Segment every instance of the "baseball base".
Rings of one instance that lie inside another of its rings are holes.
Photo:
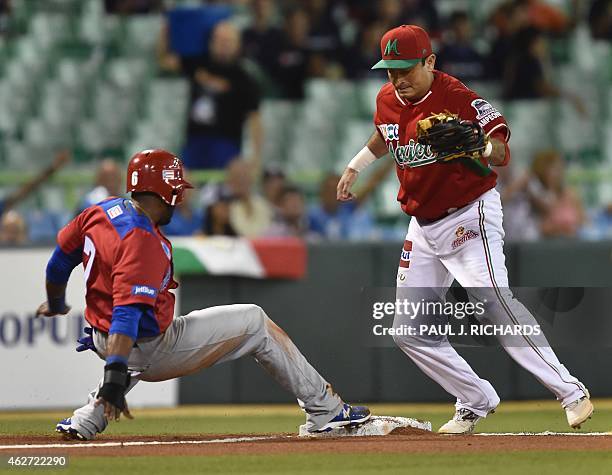
[[[343,437],[384,436],[399,428],[405,428],[410,427],[428,431],[432,430],[431,422],[404,417],[382,416],[372,416],[367,422],[355,427],[343,427],[332,430],[328,432],[318,433],[312,433],[307,431],[305,425],[301,425],[299,429],[299,437],[327,438],[328,437]]]

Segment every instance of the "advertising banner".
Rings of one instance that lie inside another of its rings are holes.
[[[92,351],[76,353],[77,339],[83,335],[85,298],[85,289],[82,266],[77,267],[73,272],[67,290],[67,302],[73,308],[68,316],[51,318],[34,318],[36,307],[45,300],[45,267],[53,249],[0,249],[0,376],[2,380],[0,392],[0,410],[45,408],[76,407],[86,402],[88,392],[94,388],[103,374],[104,362]],[[169,406],[176,405],[178,386],[174,380],[160,383],[141,382],[129,393],[128,400],[131,407],[146,406]]]

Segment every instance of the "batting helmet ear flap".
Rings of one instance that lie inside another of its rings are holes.
[[[158,149],[156,150],[147,150],[137,153],[132,157],[128,166],[127,185],[126,192],[152,192],[158,195],[168,204],[172,206],[180,204],[183,199],[183,189],[194,188],[184,177],[183,165],[179,158],[167,151]]]

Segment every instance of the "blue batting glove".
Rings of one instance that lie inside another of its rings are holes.
[[[76,352],[81,352],[89,350],[96,352],[96,349],[93,340],[92,331],[94,330],[90,327],[85,327],[84,332],[86,335],[78,339],[77,342],[81,344],[76,348]]]

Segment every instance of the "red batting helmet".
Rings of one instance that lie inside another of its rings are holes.
[[[127,183],[127,192],[152,192],[158,195],[168,204],[173,206],[183,202],[183,190],[194,187],[185,180],[182,163],[179,158],[169,152],[159,149],[145,150],[135,154],[131,159],[128,166]]]

